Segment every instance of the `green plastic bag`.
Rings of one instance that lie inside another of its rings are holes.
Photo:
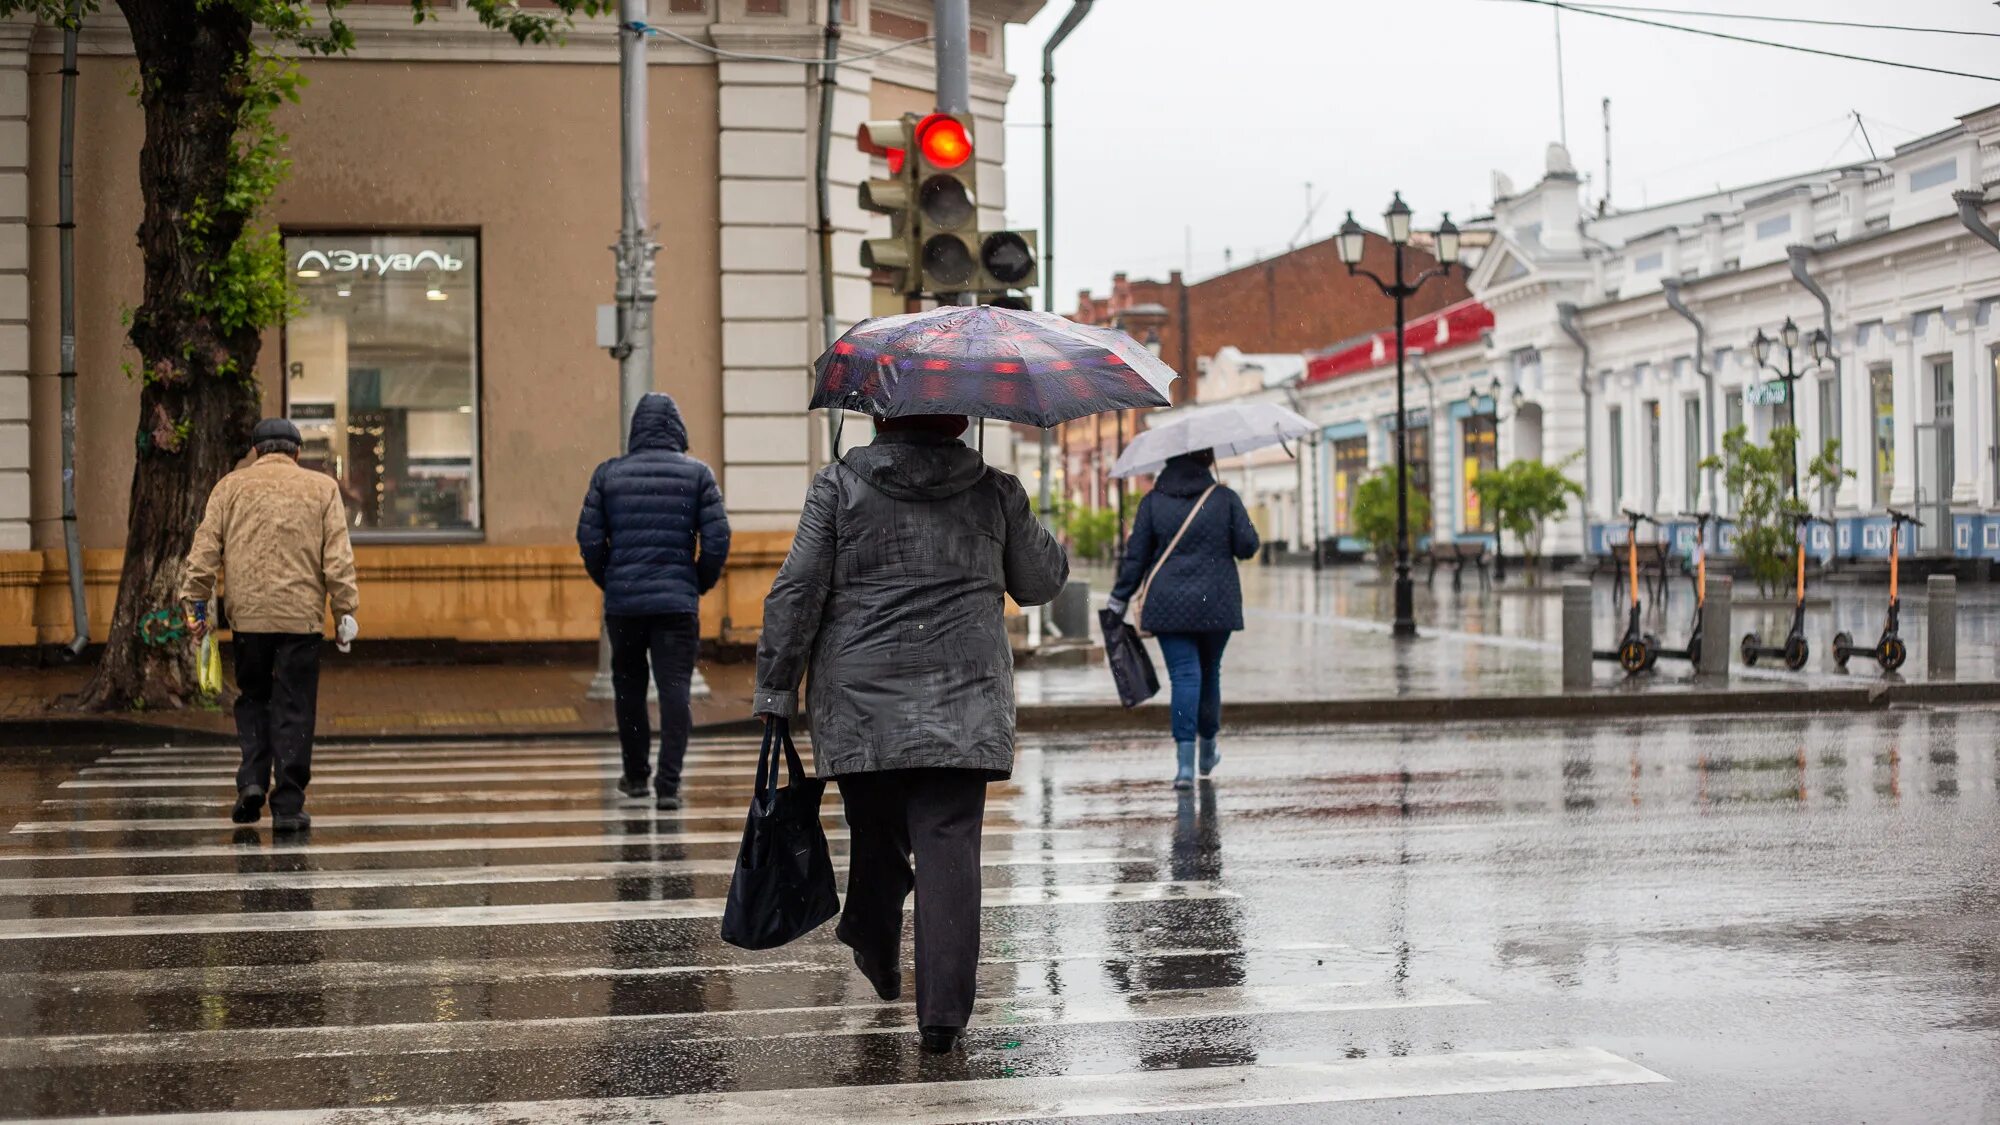
[[[199,645],[197,656],[199,692],[208,696],[220,695],[223,685],[222,665],[218,642],[212,632],[203,637]]]

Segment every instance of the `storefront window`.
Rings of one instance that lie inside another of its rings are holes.
[[[479,477],[477,239],[473,235],[348,234],[286,236],[286,254],[304,307],[284,328],[286,410],[305,438],[300,463],[336,477],[345,499],[350,525],[357,533],[410,534],[468,533],[480,528]]]
[[[1608,450],[1610,474],[1610,515],[1617,515],[1624,502],[1625,470],[1624,461],[1624,434],[1622,408],[1613,405],[1608,412]]]
[[[1488,530],[1488,514],[1483,507],[1474,483],[1482,474],[1497,470],[1497,448],[1495,418],[1493,414],[1474,414],[1463,419],[1462,488],[1464,520],[1461,530],[1467,533]]]
[[[1687,510],[1696,510],[1701,502],[1701,480],[1704,436],[1701,419],[1701,402],[1698,397],[1690,396],[1683,399],[1683,496]]]
[[[1871,367],[1869,375],[1874,452],[1876,503],[1878,508],[1890,502],[1895,480],[1895,436],[1892,368],[1887,364]]]
[[[1353,532],[1353,509],[1356,491],[1369,472],[1368,440],[1364,435],[1335,441],[1334,448],[1332,493],[1333,532],[1339,536],[1351,536]]]

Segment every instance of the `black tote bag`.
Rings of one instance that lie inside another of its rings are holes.
[[[1156,695],[1161,690],[1157,674],[1137,630],[1120,615],[1106,609],[1098,611],[1105,652],[1122,705],[1127,708],[1135,707]]]
[[[827,841],[820,823],[820,805],[826,782],[806,775],[785,719],[767,719],[753,795],[721,924],[721,937],[732,945],[751,950],[773,949],[800,938],[839,913],[839,900]],[[781,754],[790,779],[784,788],[777,785]]]

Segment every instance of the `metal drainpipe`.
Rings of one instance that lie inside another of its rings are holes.
[[[837,91],[836,77],[838,48],[841,38],[841,6],[847,0],[829,0],[824,39],[824,63],[821,68],[816,171],[816,204],[818,213],[819,273],[823,339],[822,347],[831,347],[837,336],[834,272],[832,258],[834,230],[830,210],[829,167],[834,105]],[[829,410],[827,439],[829,458],[838,460],[841,410]]]
[[[1593,492],[1594,470],[1591,377],[1590,347],[1576,322],[1579,307],[1570,301],[1558,304],[1559,327],[1581,350],[1579,386],[1583,399],[1583,425],[1585,466],[1584,473],[1585,498],[1582,510],[1579,561],[1586,559],[1589,554],[1588,530],[1594,497]]]
[[[1662,284],[1666,302],[1670,308],[1693,325],[1696,332],[1696,369],[1704,383],[1704,439],[1705,459],[1716,456],[1715,405],[1714,373],[1708,367],[1705,324],[1686,306],[1681,295],[1681,282],[1677,279],[1666,279]],[[1713,466],[1703,469],[1708,502],[1711,507],[1717,505],[1718,498],[1715,479],[1716,470]],[[1692,498],[1690,502],[1693,507],[1699,507],[1700,498]]]
[[[89,646],[89,625],[82,552],[77,523],[75,471],[77,394],[74,255],[74,148],[78,27],[81,21],[80,5],[72,4],[64,29],[58,176],[59,236],[61,437],[62,473],[62,520],[74,635],[67,648],[78,656]]]
[[[1810,274],[1809,267],[1811,249],[1798,244],[1786,247],[1792,276],[1805,289],[1816,298],[1822,308],[1823,330],[1826,336],[1828,354],[1834,369],[1836,395],[1840,394],[1844,386],[1843,369],[1840,357],[1833,347],[1834,332],[1830,300]],[[1837,535],[1832,535],[1830,555],[1837,558]],[[1827,436],[1822,434],[1822,449]],[[1795,386],[1788,391],[1795,394]],[[1829,516],[1833,505],[1829,504]],[[1834,497],[1837,503],[1837,490]],[[1794,417],[1794,426],[1798,424]]]
[[[1053,90],[1055,81],[1054,52],[1090,11],[1095,0],[1074,0],[1073,5],[1044,46],[1042,79],[1043,89],[1043,217],[1041,276],[1045,310],[1057,312],[1053,266],[1055,243],[1054,203]],[[1055,520],[1052,499],[1053,451],[1054,437],[1052,428],[1043,427],[1040,445],[1040,509],[1045,526],[1053,529]]]
[[[1985,202],[1984,193],[1979,191],[1957,191],[1951,196],[1957,207],[1960,220],[1970,231],[1996,249],[2000,249],[2000,234],[1984,220],[1983,210]]]

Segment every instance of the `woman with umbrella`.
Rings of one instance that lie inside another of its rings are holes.
[[[943,1053],[956,1043],[972,1012],[979,951],[980,848],[986,784],[1012,774],[1015,722],[1011,651],[1004,622],[1006,597],[1025,607],[1052,601],[1068,577],[1061,546],[1037,523],[1021,483],[960,441],[970,415],[1046,425],[1099,411],[1167,403],[1162,389],[1175,376],[1129,337],[1045,315],[973,305],[864,321],[819,359],[814,407],[864,412],[878,419],[875,441],[838,457],[812,481],[792,547],[765,603],[754,711],[776,722],[794,715],[798,685],[807,678],[816,775],[837,781],[850,827],[849,887],[836,933],[882,1000],[901,995],[900,947],[904,899],[915,889],[916,1008],[924,1049]]]
[[[1304,417],[1270,404],[1210,407],[1140,435],[1121,455],[1112,475],[1125,477],[1158,471],[1155,485],[1140,504],[1109,606],[1115,615],[1137,610],[1136,627],[1156,635],[1171,681],[1171,725],[1177,753],[1175,789],[1192,789],[1197,771],[1206,778],[1220,761],[1221,659],[1232,633],[1245,627],[1237,562],[1256,556],[1260,539],[1238,494],[1215,480],[1213,469],[1218,451],[1230,456],[1274,445],[1312,429]]]

